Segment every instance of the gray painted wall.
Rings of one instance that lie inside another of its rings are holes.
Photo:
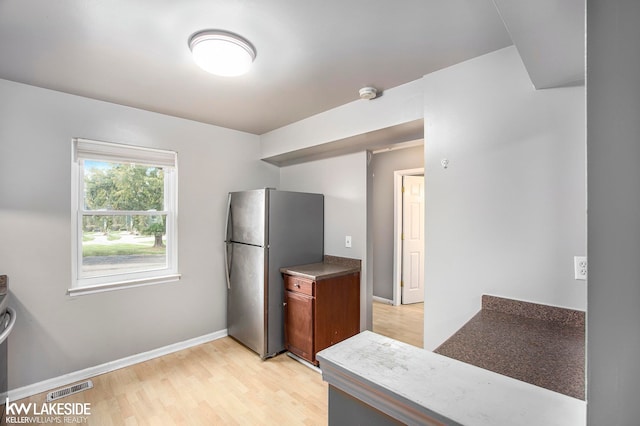
[[[425,348],[434,349],[458,329],[480,309],[481,294],[488,294],[582,310],[586,310],[586,282],[574,280],[573,256],[586,254],[585,127],[585,87],[534,90],[515,47],[509,47],[428,75],[424,77],[425,125]],[[443,157],[450,161],[448,169],[441,168],[440,161]]]
[[[367,211],[366,204],[366,175],[367,159],[366,152],[352,154],[280,168],[280,182],[279,189],[308,192],[324,193],[325,199],[325,254],[345,257],[362,259],[361,286],[361,329],[371,328],[371,292],[367,291],[366,222]],[[348,235],[352,236],[352,248],[345,248],[345,238]]]
[[[640,36],[640,2],[624,0],[587,0],[587,95],[588,123],[587,132],[588,162],[588,258],[589,262],[587,348],[588,357],[587,398],[588,424],[593,426],[604,425],[636,425],[640,423],[640,291],[640,59],[638,47]]]
[[[259,140],[257,136],[195,122],[0,80],[0,272],[9,276],[13,306],[17,312],[17,323],[9,339],[9,388],[13,389],[128,356],[226,329],[226,296],[222,248],[227,191],[278,185],[279,170],[261,161]],[[180,282],[71,298],[65,294],[71,283],[71,140],[73,136],[177,150],[179,167],[179,268],[183,276]]]
[[[328,385],[328,424],[332,426],[349,426],[356,425],[379,426],[398,426],[403,424],[375,408],[331,385]]]
[[[373,283],[373,295],[378,297],[393,300],[394,224],[394,171],[424,167],[424,147],[420,146],[411,148],[382,152],[373,155],[369,167],[373,182],[372,205],[372,233],[370,237],[373,241],[372,253]]]

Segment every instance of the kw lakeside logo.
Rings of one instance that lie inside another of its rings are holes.
[[[8,397],[6,398],[5,413],[5,419],[7,424],[86,424],[91,414],[91,403],[44,403],[40,404],[34,403],[11,403]]]

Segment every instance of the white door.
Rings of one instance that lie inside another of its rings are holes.
[[[403,176],[402,253],[402,290],[401,303],[406,304],[424,302],[424,176]]]

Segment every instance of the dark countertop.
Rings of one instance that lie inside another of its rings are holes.
[[[434,351],[439,354],[582,400],[585,400],[585,333],[584,326],[573,326],[557,321],[542,320],[504,312],[483,309],[456,333]]]
[[[354,273],[361,271],[361,261],[357,259],[345,258],[326,255],[323,262],[309,264],[284,267],[280,268],[280,273],[312,279],[316,281]]]

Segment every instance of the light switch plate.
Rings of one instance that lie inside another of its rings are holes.
[[[352,241],[351,236],[346,236],[345,239],[345,247],[347,248],[351,248],[352,246]]]

